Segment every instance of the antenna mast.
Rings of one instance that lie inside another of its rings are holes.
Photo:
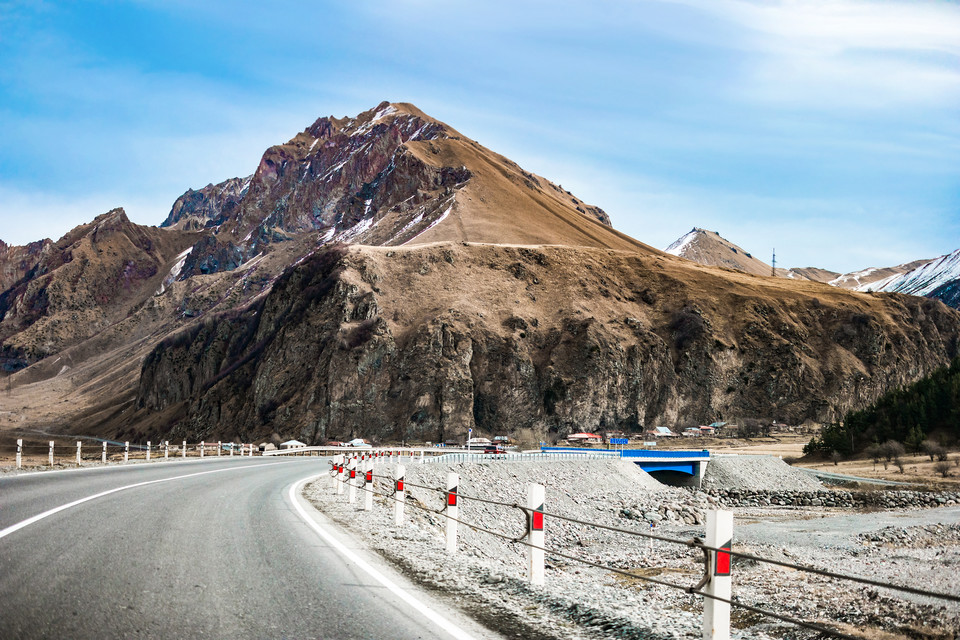
[[[773,249],[772,266],[771,274],[774,278],[776,275],[775,271],[776,269],[776,257],[775,248]]]

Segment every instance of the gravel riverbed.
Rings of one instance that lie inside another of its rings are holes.
[[[513,541],[525,532],[525,514],[517,508],[469,500],[470,496],[511,504],[525,504],[528,482],[546,486],[545,511],[589,522],[686,541],[703,535],[704,512],[718,507],[719,499],[704,492],[663,486],[633,463],[616,460],[406,464],[407,502],[405,524],[394,527],[393,462],[376,463],[374,510],[362,511],[363,492],[354,505],[333,491],[329,477],[307,486],[304,494],[320,510],[427,587],[441,593],[482,622],[512,638],[633,638],[653,640],[701,637],[702,598],[684,592],[702,577],[703,554],[697,549],[546,517],[546,546],[561,553],[633,574],[629,576],[548,554],[545,586],[535,588],[526,582],[525,546]],[[734,507],[734,550],[759,556],[959,595],[960,543],[960,506],[868,514],[821,507]],[[744,603],[867,638],[954,638],[960,630],[960,606],[833,579],[754,561],[734,562],[734,596]],[[822,484],[774,458],[738,456],[735,462],[717,464],[713,478],[742,488],[775,487],[787,490],[823,490]],[[443,493],[422,487],[443,488],[450,471],[460,474],[460,520],[502,533],[503,538],[461,525],[457,554],[450,556],[444,550]],[[733,609],[733,638],[815,638],[817,633],[737,608]],[[676,589],[644,581],[650,577],[677,585]]]

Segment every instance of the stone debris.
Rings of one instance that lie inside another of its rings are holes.
[[[705,471],[703,482],[703,489],[722,489],[796,491],[818,491],[824,488],[823,484],[812,476],[792,467],[776,456],[764,455],[741,456],[737,455],[712,455]]]
[[[472,501],[471,497],[524,506],[527,482],[546,485],[545,512],[611,527],[687,541],[704,536],[705,511],[719,507],[724,497],[662,485],[631,462],[605,461],[496,462],[406,465],[407,508],[404,526],[394,527],[392,499],[377,495],[373,511],[367,512],[335,495],[326,478],[308,487],[304,493],[320,510],[394,562],[422,584],[447,595],[482,622],[508,636],[567,639],[634,638],[648,640],[701,638],[702,599],[682,590],[697,585],[703,573],[703,552],[682,544],[673,544],[549,517],[545,518],[546,546],[568,556],[625,572],[616,573],[563,557],[546,555],[546,585],[537,588],[527,583],[525,547],[517,541],[525,531],[525,514],[519,508]],[[960,631],[960,607],[903,597],[880,590],[754,561],[734,559],[734,597],[752,605],[802,619],[898,633],[910,626],[938,625],[948,634]],[[942,569],[953,576],[960,567],[956,526],[947,527],[947,547],[931,547],[889,557],[889,547],[899,534],[884,533],[878,542],[850,535],[849,549],[799,549],[779,546],[775,531],[766,543],[737,543],[735,524],[735,549],[760,556],[854,574],[904,576],[903,581],[920,586],[928,585],[923,573]],[[818,634],[735,608],[732,629],[734,639],[813,638]],[[444,515],[416,508],[443,510],[444,494],[422,487],[445,487],[448,472],[459,473],[459,519],[476,527],[459,525],[458,552],[453,559],[444,552]],[[741,481],[775,473],[799,485],[809,478],[775,458],[759,457],[756,470],[748,470],[750,457],[744,456],[734,464],[718,466]],[[735,508],[735,520],[762,522],[767,518],[802,518],[803,507]],[[377,493],[392,494],[393,463],[377,464],[375,485]],[[935,528],[911,531],[912,539],[937,540]],[[648,582],[647,577],[680,586],[676,589]],[[959,592],[944,578],[941,591]],[[827,506],[809,507],[820,514]]]

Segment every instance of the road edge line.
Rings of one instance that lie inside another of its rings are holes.
[[[325,476],[325,474],[315,474],[291,484],[288,494],[291,503],[300,517],[310,528],[339,553],[369,575],[387,589],[426,618],[458,640],[474,640],[474,637],[411,595],[366,561],[325,530],[306,512],[299,499],[303,486],[311,481]]]

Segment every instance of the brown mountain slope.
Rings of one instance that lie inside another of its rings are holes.
[[[409,104],[385,102],[355,118],[322,118],[286,143],[266,150],[255,172],[247,179],[236,178],[184,194],[174,205],[164,225],[177,228],[209,228],[213,233],[190,253],[182,277],[231,269],[297,234],[316,232],[320,243],[335,242],[381,245],[451,241],[554,244],[647,251],[651,248],[610,228],[607,215],[547,180],[523,170],[513,162],[489,150]]]
[[[700,264],[727,268],[755,275],[771,276],[772,272],[771,266],[758,259],[745,250],[722,237],[715,231],[710,231],[696,227],[665,249],[666,253],[687,259]],[[776,275],[786,275],[780,273]]]
[[[253,439],[276,432],[313,441],[357,435],[439,440],[474,427],[488,432],[525,427],[561,432],[616,425],[630,429],[664,423],[761,416],[791,422],[834,419],[893,387],[916,379],[957,354],[960,314],[937,302],[904,296],[856,294],[817,283],[757,277],[698,265],[669,256],[584,248],[444,244],[396,248],[359,247],[325,250],[286,274],[266,297],[228,319],[213,317],[164,342],[145,360],[137,397],[138,411],[124,427],[132,432],[158,422],[179,421],[175,437]]]
[[[36,264],[19,280],[0,294],[0,346],[8,365],[14,360],[21,364],[35,362],[91,337],[125,318],[160,287],[176,255],[196,241],[196,234],[168,231],[132,224],[120,208],[97,217],[93,222],[77,227],[55,243],[45,246]]]

